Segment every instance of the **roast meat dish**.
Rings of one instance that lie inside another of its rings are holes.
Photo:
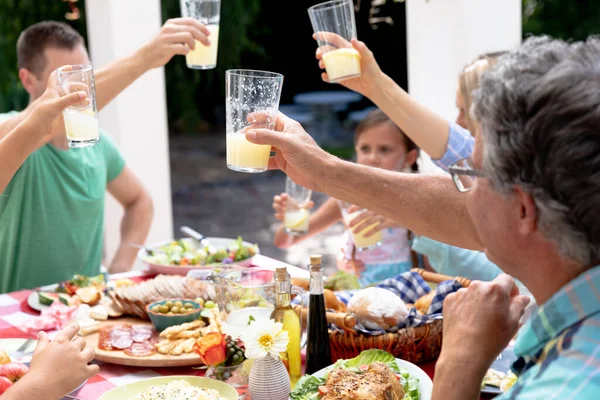
[[[401,400],[404,396],[404,390],[397,376],[384,364],[380,362],[375,362],[369,365],[367,369],[359,371],[339,368],[335,369],[330,372],[325,385],[320,387],[319,390],[322,395],[321,400]]]

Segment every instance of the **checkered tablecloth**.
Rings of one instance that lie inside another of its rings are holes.
[[[77,397],[84,400],[96,400],[105,392],[116,387],[139,380],[155,377],[177,375],[188,375],[203,376],[205,371],[186,367],[154,368],[142,368],[117,365],[98,362],[100,366],[100,372],[89,380],[79,392]],[[15,327],[25,321],[35,317],[40,314],[28,306],[27,299],[33,290],[25,290],[0,295],[0,338],[27,338],[31,336]],[[271,269],[282,265],[286,266],[293,276],[308,276],[308,272],[299,268],[262,256],[255,258],[254,263],[257,267]],[[128,278],[135,281],[141,281],[153,276],[147,272],[139,271],[135,271],[116,275],[110,279],[123,278]],[[49,337],[52,338],[57,332],[49,332]]]

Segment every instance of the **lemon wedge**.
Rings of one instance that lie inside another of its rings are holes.
[[[304,225],[308,222],[309,214],[308,210],[304,209],[302,209],[295,211],[290,211],[286,212],[284,224],[286,228],[291,229],[298,229]]]

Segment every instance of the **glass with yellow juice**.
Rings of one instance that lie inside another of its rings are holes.
[[[364,235],[377,225],[377,222],[368,226],[359,232],[355,232],[349,228],[349,232],[355,244],[358,251],[368,250],[377,247],[381,245],[383,241],[383,234],[381,230],[369,236]],[[364,209],[349,213],[348,209],[350,208],[351,204],[342,201],[338,201],[344,222],[349,227],[352,221],[363,213],[368,211]]]
[[[74,148],[81,148],[93,146],[100,140],[99,121],[98,123],[94,76],[92,64],[82,64],[64,66],[57,69],[57,77],[62,93],[67,94],[79,91],[85,91],[87,94],[87,101],[67,108],[63,111],[63,116],[69,147]]]
[[[335,83],[345,79],[361,76],[360,57],[359,52],[352,47],[351,40],[357,38],[354,11],[354,3],[350,0],[333,0],[311,6],[308,10],[310,20],[320,49],[323,55],[322,57],[330,82]]]
[[[286,178],[286,188],[287,200],[284,218],[284,227],[287,233],[293,235],[303,235],[308,233],[309,227],[310,212],[308,208],[311,199],[312,191],[297,184],[287,176]]]
[[[254,173],[263,172],[267,170],[271,150],[271,146],[254,144],[246,140],[245,133],[248,129],[266,128],[274,130],[283,81],[283,75],[276,73],[264,71],[238,69],[226,71],[226,143],[227,153],[226,158],[228,168],[239,172]]]
[[[186,57],[186,63],[188,68],[205,70],[215,68],[217,64],[220,16],[220,0],[180,0],[181,12],[182,16],[196,19],[206,26],[210,33],[209,38],[211,45],[207,46],[196,40],[194,49],[189,51]]]

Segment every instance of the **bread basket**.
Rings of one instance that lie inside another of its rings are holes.
[[[387,351],[396,357],[414,363],[418,363],[436,359],[439,355],[441,350],[443,319],[436,319],[422,326],[403,328],[396,332],[373,336],[364,334],[355,330],[356,319],[352,314],[327,312],[327,321],[342,329],[340,330],[330,330],[329,335],[332,359],[348,359],[358,356],[363,350],[372,349],[379,349]],[[437,284],[447,280],[455,280],[464,287],[468,287],[472,281],[461,277],[452,277],[419,269],[411,269],[416,272],[427,282]],[[296,306],[295,310],[303,319],[307,318],[307,307]]]

